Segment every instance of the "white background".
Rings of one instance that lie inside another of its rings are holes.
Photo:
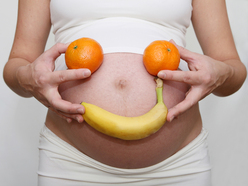
[[[248,186],[248,81],[246,80],[244,86],[235,94],[228,97],[222,98],[211,95],[200,102],[200,106],[203,118],[204,126],[210,133],[208,139],[210,154],[213,169],[213,186]],[[38,145],[39,131],[43,124],[47,109],[33,98],[22,98],[13,93],[5,84],[1,74],[0,81],[0,178],[0,184],[4,186],[14,186],[18,185],[25,186],[32,186],[37,185],[37,176],[36,172],[38,165]],[[227,0],[228,13],[236,45],[241,58],[246,67],[248,66],[248,0]],[[0,69],[2,70],[8,58],[14,36],[17,17],[17,12],[18,0],[13,0],[5,1],[1,0],[0,5]],[[192,27],[190,27],[187,36],[187,48],[193,51],[202,53],[194,34]],[[53,35],[51,35],[48,41],[47,48],[51,47],[53,43]]]

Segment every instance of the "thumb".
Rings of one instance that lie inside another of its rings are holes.
[[[48,50],[45,53],[45,55],[48,59],[49,57],[51,62],[52,61],[54,62],[61,54],[65,53],[69,45],[69,42],[68,44],[58,43],[57,43]]]
[[[52,71],[54,71],[55,67],[55,61],[61,54],[65,53],[68,47],[68,44],[58,43],[56,44],[46,51],[44,52],[42,57],[44,62],[47,67],[48,68]]]
[[[196,54],[196,53],[190,51],[183,47],[176,44],[174,40],[170,40],[170,42],[176,46],[179,51],[180,55],[180,58],[187,62],[188,63],[192,62],[193,61],[194,61]]]
[[[91,71],[88,69],[83,68],[81,69],[73,69],[61,71],[56,71],[52,73],[51,82],[51,83],[56,84],[60,84],[68,81],[79,80],[87,78],[91,75]]]

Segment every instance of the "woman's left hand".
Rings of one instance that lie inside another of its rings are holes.
[[[223,84],[230,75],[232,70],[230,66],[222,62],[213,59],[207,56],[200,54],[192,52],[184,48],[177,45],[173,42],[177,47],[179,51],[181,58],[187,62],[189,67],[190,71],[177,71],[163,70],[158,73],[158,77],[165,80],[169,80],[183,82],[192,86],[187,93],[185,99],[181,102],[174,106],[175,107],[170,108],[167,117],[167,121],[172,121],[176,117],[183,113],[212,92],[218,87]]]

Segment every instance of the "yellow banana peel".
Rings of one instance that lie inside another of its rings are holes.
[[[166,121],[167,113],[168,111],[166,106],[163,101],[163,96],[162,92],[163,88],[163,81],[158,78],[156,79],[157,85],[156,89],[157,99],[157,103],[150,111],[143,115],[135,117],[126,117],[117,115],[107,111],[95,105],[83,102],[81,103],[85,108],[85,112],[83,115],[84,120],[92,127],[100,132],[113,137],[125,140],[136,140],[144,138],[156,132],[163,126]]]

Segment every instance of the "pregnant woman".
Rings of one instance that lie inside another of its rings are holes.
[[[4,78],[9,87],[20,96],[29,97],[33,96],[48,108],[45,125],[41,132],[40,141],[39,186],[68,185],[148,185],[185,186],[190,185],[207,186],[211,185],[210,170],[206,140],[207,132],[203,127],[197,102],[211,93],[221,96],[227,96],[237,91],[241,86],[246,76],[246,70],[239,58],[233,40],[229,24],[224,0],[124,0],[42,0],[19,0],[19,7],[18,20],[15,38],[9,59],[4,70]],[[99,132],[87,124],[83,119],[84,107],[80,105],[82,101],[96,105],[108,111],[118,115],[130,117],[144,115],[156,104],[156,97],[154,77],[147,72],[143,64],[143,50],[154,40],[173,40],[177,44],[181,57],[180,67],[177,71],[160,71],[158,75],[164,82],[163,96],[165,105],[169,108],[167,121],[159,131],[152,135],[143,139],[126,141],[108,136]],[[67,70],[65,63],[64,55],[69,43],[83,37],[89,37],[99,42],[103,49],[104,59],[100,68],[92,74],[88,69]],[[204,55],[194,53],[185,49],[185,32],[191,21],[200,44],[203,50]],[[55,36],[56,44],[50,49],[44,52],[45,45],[52,25]]]

